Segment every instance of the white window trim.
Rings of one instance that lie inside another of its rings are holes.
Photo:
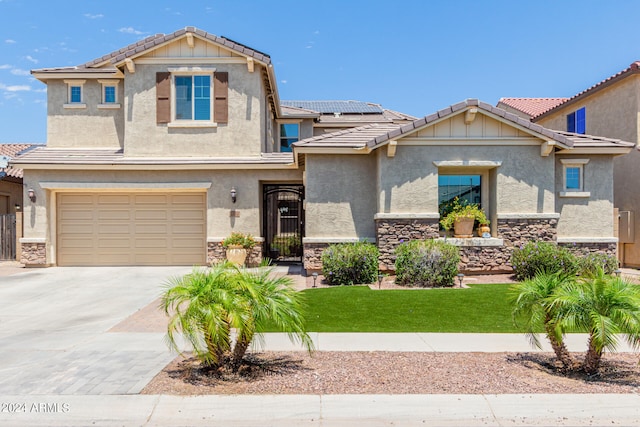
[[[568,198],[566,197],[582,198],[586,198],[590,197],[590,192],[584,190],[584,165],[589,164],[589,159],[561,159],[560,161],[563,166],[563,191],[559,191],[559,197]],[[568,189],[566,180],[568,168],[575,168],[579,168],[580,187],[577,189]]]
[[[168,128],[208,128],[217,127],[217,123],[213,122],[214,112],[214,87],[215,81],[214,74],[217,68],[201,67],[178,67],[176,68],[168,68],[168,70],[171,74],[171,121],[167,125]],[[179,120],[175,119],[176,105],[175,76],[195,76],[197,75],[206,75],[210,76],[210,120]]]
[[[117,109],[121,108],[121,104],[119,103],[118,94],[118,86],[119,80],[112,79],[104,80],[101,79],[97,81],[101,84],[101,103],[96,107],[99,109]],[[107,103],[106,100],[105,91],[107,87],[115,87],[115,103]]]
[[[64,80],[64,83],[67,84],[67,103],[63,104],[63,108],[68,109],[83,109],[87,107],[85,101],[85,95],[84,84],[87,82],[84,80],[68,79],[70,80]],[[77,102],[71,103],[71,88],[76,86],[80,86],[81,94],[81,102]]]

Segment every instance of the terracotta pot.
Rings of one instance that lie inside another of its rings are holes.
[[[226,256],[227,260],[239,266],[243,266],[247,257],[247,250],[240,245],[228,245],[226,252]]]
[[[454,225],[454,237],[459,238],[469,238],[473,237],[473,228],[475,220],[474,217],[462,217],[455,220]]]

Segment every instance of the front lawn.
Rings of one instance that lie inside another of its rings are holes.
[[[512,305],[508,301],[508,292],[509,284],[475,284],[466,289],[376,290],[372,290],[365,286],[345,286],[332,288],[310,289],[303,291],[307,302],[307,330],[311,332],[457,332],[480,333],[508,333],[521,332],[514,327],[511,316]]]

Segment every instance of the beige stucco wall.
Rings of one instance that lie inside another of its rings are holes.
[[[229,235],[233,230],[261,236],[262,232],[261,225],[262,221],[261,210],[262,201],[261,184],[282,182],[291,183],[302,183],[302,172],[298,170],[261,170],[179,171],[57,171],[25,170],[25,182],[35,189],[37,200],[35,204],[27,204],[24,208],[24,225],[26,238],[46,239],[51,242],[51,229],[53,222],[49,222],[55,213],[54,198],[49,190],[42,188],[42,182],[53,182],[74,183],[80,188],[58,191],[134,191],[149,183],[156,187],[145,191],[180,191],[185,188],[190,188],[189,183],[211,183],[210,188],[196,191],[207,191],[207,237],[214,240]],[[237,191],[237,201],[234,205],[230,198],[230,190],[233,186]],[[239,211],[240,217],[230,217],[230,210]],[[115,185],[96,190],[103,183],[111,183]],[[176,184],[169,190],[164,184]],[[47,215],[47,206],[51,214]]]
[[[376,238],[374,216],[376,212],[376,163],[374,155],[325,155],[307,154],[306,159],[306,237],[313,238]]]
[[[558,239],[564,239],[573,237],[582,238],[613,238],[614,234],[613,227],[614,218],[613,213],[613,182],[611,178],[613,174],[613,161],[610,156],[596,155],[568,155],[556,155],[556,204],[560,217],[558,224]],[[563,189],[563,166],[560,159],[589,159],[588,163],[583,167],[584,181],[584,191],[590,193],[590,197],[560,197],[560,193]]]
[[[167,72],[169,68],[185,67],[184,64],[169,64],[158,65],[136,65],[135,73],[125,72],[125,156],[151,156],[174,157],[205,156],[227,157],[250,156],[258,156],[268,135],[265,124],[269,122],[269,117],[265,115],[265,99],[266,95],[262,81],[261,66],[256,66],[253,73],[248,72],[246,64],[189,64],[188,67],[199,67],[229,72],[228,109],[229,113],[228,124],[219,124],[215,127],[170,127],[168,124],[156,124],[156,72]]]
[[[86,79],[83,88],[83,101],[87,108],[65,108],[64,106],[68,101],[68,85],[62,80],[49,80],[47,86],[48,113],[47,118],[47,146],[51,148],[122,148],[124,141],[124,110],[122,102],[124,91],[124,86],[121,80],[117,86],[117,101],[121,104],[120,108],[99,109],[102,99],[102,86],[97,79]]]
[[[495,178],[491,179],[488,168],[469,167],[447,168],[442,173],[461,174],[475,174],[484,172],[483,192],[489,190],[489,200],[482,201],[490,216],[502,213],[554,213],[554,166],[553,157],[540,157],[540,146],[446,146],[440,145],[418,146],[405,146],[399,145],[395,157],[389,158],[382,152],[380,156],[380,187],[379,212],[386,213],[421,213],[434,214],[438,212],[438,168],[433,161],[478,161],[501,162],[500,167],[494,168]]]
[[[566,115],[579,108],[586,107],[586,130],[588,134],[616,138],[636,143],[640,142],[640,75],[632,75],[607,88],[598,91],[580,100],[580,102],[559,110],[553,114],[538,121],[541,125],[555,129],[566,130]],[[621,211],[632,211],[637,222],[640,218],[640,195],[637,184],[640,180],[640,154],[636,151],[614,159],[614,206]],[[620,251],[623,265],[640,267],[640,227],[635,227],[634,243],[624,243]]]

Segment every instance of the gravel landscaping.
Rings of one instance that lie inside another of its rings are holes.
[[[310,355],[304,352],[265,352],[251,354],[240,375],[224,374],[208,375],[201,370],[196,359],[178,357],[151,381],[141,393],[146,394],[194,395],[205,394],[489,394],[554,393],[636,393],[640,391],[640,372],[637,355],[626,353],[606,355],[603,360],[601,374],[593,378],[579,373],[566,376],[557,371],[552,353],[465,353],[401,352],[316,352]]]

